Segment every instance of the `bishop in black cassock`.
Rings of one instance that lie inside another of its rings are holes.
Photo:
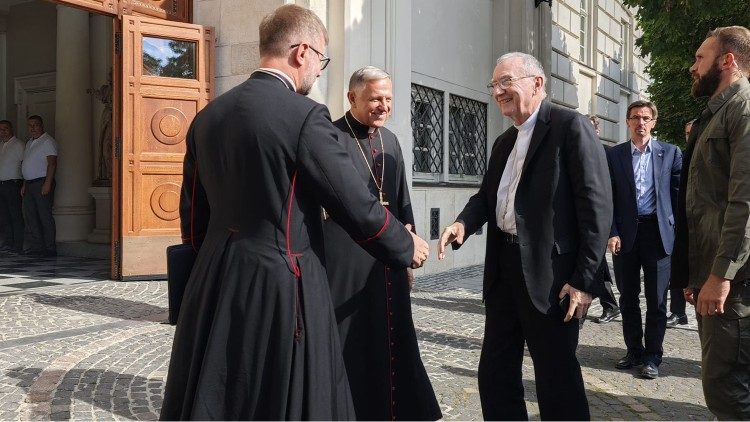
[[[371,256],[351,239],[338,223],[328,218],[324,224],[324,233],[327,272],[357,420],[436,420],[442,417],[434,392],[421,359],[411,312],[410,291],[407,270],[393,268]],[[389,78],[364,83],[364,88],[349,93],[355,115],[351,111],[333,124],[339,129],[339,141],[346,147],[356,170],[351,176],[367,183],[375,198],[381,198],[386,207],[401,223],[415,225],[402,153],[397,137],[383,125],[390,109],[391,83]]]

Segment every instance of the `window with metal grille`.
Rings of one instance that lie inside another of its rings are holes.
[[[440,235],[439,229],[440,223],[440,208],[430,208],[430,239],[433,240],[439,239]]]
[[[449,104],[449,174],[454,175],[481,176],[485,174],[486,162],[487,112],[487,104],[478,101],[455,95],[450,95]]]
[[[443,91],[438,90],[415,84],[411,85],[411,123],[413,134],[413,171],[423,173],[441,173],[443,166]]]

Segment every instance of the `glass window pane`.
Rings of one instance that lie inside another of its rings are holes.
[[[196,44],[195,42],[148,37],[143,37],[143,75],[192,79],[196,79],[196,62],[195,58]]]

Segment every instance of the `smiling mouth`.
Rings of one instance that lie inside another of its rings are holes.
[[[509,103],[512,99],[513,98],[507,98],[505,99],[500,99],[498,102],[501,104]]]

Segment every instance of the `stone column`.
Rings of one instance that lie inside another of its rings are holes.
[[[54,210],[57,226],[57,242],[85,241],[94,226],[94,212],[93,201],[87,191],[93,179],[91,126],[91,98],[87,91],[91,84],[90,69],[89,12],[58,5],[57,10],[56,103],[55,134],[59,147]]]
[[[91,63],[91,86],[96,92],[91,98],[92,110],[91,142],[94,185],[88,189],[88,193],[94,198],[96,215],[94,228],[87,238],[90,243],[110,244],[111,240],[111,206],[112,202],[111,189],[111,171],[106,171],[111,165],[100,167],[100,162],[107,159],[104,155],[111,154],[111,141],[110,148],[106,148],[102,155],[102,136],[109,136],[102,131],[104,125],[112,125],[111,106],[106,109],[110,116],[104,116],[105,108],[103,101],[111,101],[111,94],[105,93],[109,89],[106,84],[111,84],[110,74],[112,70],[112,18],[106,16],[93,14],[90,21]],[[100,168],[107,174],[100,175]]]

